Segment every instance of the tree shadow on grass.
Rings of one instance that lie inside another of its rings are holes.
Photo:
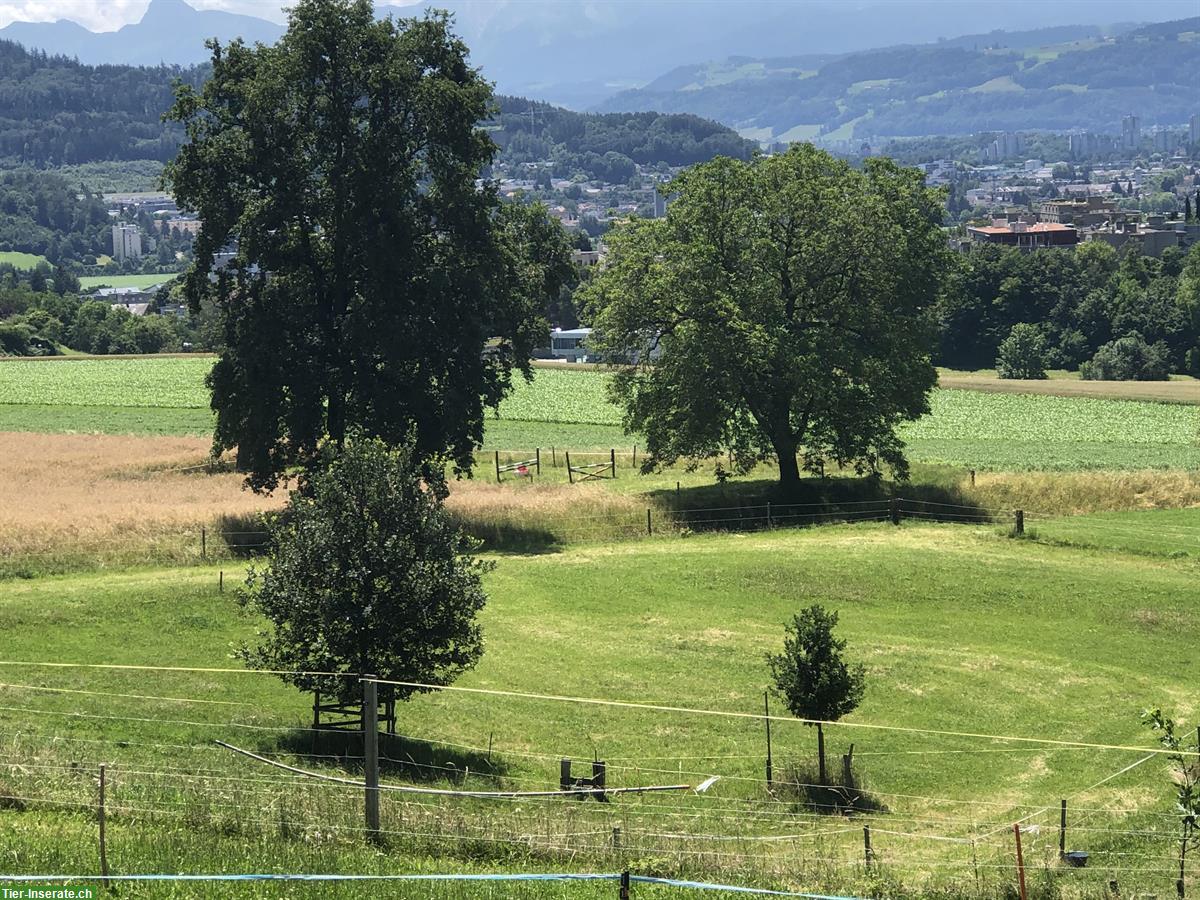
[[[262,513],[221,514],[216,522],[217,535],[234,558],[242,559],[265,555],[270,550],[270,535]]]
[[[505,776],[509,766],[499,755],[429,742],[406,736],[379,732],[380,773],[408,782],[427,782],[448,781],[461,785],[471,776]],[[285,733],[275,745],[262,748],[264,752],[296,754],[305,760],[300,767],[337,765],[347,773],[345,777],[361,778],[363,768],[363,738],[360,732],[330,730],[297,729]],[[471,786],[476,789],[485,789],[479,780],[471,779]]]
[[[498,522],[480,522],[455,516],[456,522],[463,532],[481,542],[481,549],[492,552],[518,554],[522,555],[556,553],[563,549],[563,539],[548,528],[532,522],[524,523],[507,520]]]
[[[780,795],[806,810],[821,814],[849,816],[858,814],[885,813],[889,811],[885,804],[866,790],[855,773],[835,770],[831,772],[826,784],[820,784],[818,766],[806,761],[791,761],[783,767],[783,782],[777,782],[776,792]]]
[[[745,480],[653,491],[650,495],[655,502],[670,511],[676,525],[694,530],[758,530],[772,527],[816,525],[834,522],[881,521],[891,519],[894,501],[898,500],[900,517],[950,522],[985,523],[992,520],[988,511],[973,505],[970,497],[953,483],[899,482],[878,478],[837,476],[804,478],[793,487],[787,488],[770,479]]]

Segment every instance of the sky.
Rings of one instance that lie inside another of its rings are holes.
[[[69,18],[94,31],[110,31],[141,19],[150,0],[0,0],[0,28],[14,21],[52,21]],[[1009,0],[1005,5],[1010,8],[1026,4],[1044,14],[1048,7],[1061,7],[1063,12],[1084,12],[1077,21],[1094,24],[1133,20],[1152,21],[1200,14],[1200,0],[1146,0],[1141,4],[1120,0]],[[282,8],[287,0],[186,0],[196,9],[216,9],[252,15],[282,23],[285,19]],[[420,0],[386,0],[393,5],[404,5]],[[805,0],[780,0],[781,3],[801,4]],[[680,0],[680,6],[704,0]],[[607,0],[612,3],[633,2],[637,0]],[[964,0],[944,0],[948,5],[960,3]]]

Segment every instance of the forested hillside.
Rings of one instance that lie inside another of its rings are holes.
[[[173,156],[184,135],[178,126],[161,123],[160,116],[170,103],[175,78],[197,86],[204,79],[207,67],[184,68],[176,66],[139,67],[123,66],[88,66],[66,58],[28,50],[10,41],[0,41],[0,158],[38,166],[68,164],[98,160],[148,159],[167,160]]]
[[[198,86],[207,75],[208,67],[88,65],[0,40],[0,159],[11,163],[43,167],[102,161],[146,159],[165,161],[173,156],[184,137],[179,125],[160,121],[172,98],[172,85],[177,79]],[[612,153],[641,164],[685,165],[723,154],[745,157],[753,147],[725,126],[690,115],[661,115],[654,113],[596,115],[579,113],[524,99],[499,96],[497,120],[485,124],[502,149],[501,161],[524,161],[554,157],[595,177],[606,178],[614,167]]]
[[[681,166],[709,160],[718,155],[747,158],[757,145],[740,137],[727,126],[689,114],[631,113],[585,114],[522,98],[499,96],[499,112],[492,126],[492,135],[502,150],[498,158],[503,162],[518,163],[549,158],[563,163],[565,167],[582,170],[612,181],[624,181],[629,174],[612,170],[623,162],[651,166],[661,163],[672,166]]]
[[[1084,37],[1058,44],[1013,47],[1004,44],[1004,35],[984,35],[970,45],[961,40],[856,53],[833,58],[737,59],[676,69],[642,89],[619,93],[598,107],[603,110],[633,109],[692,113],[716,119],[762,138],[792,139],[829,135],[839,138],[968,133],[982,131],[1086,128],[1118,132],[1121,116],[1136,110],[1146,124],[1182,124],[1196,111],[1196,85],[1200,83],[1200,17],[1148,26],[1110,37]]]

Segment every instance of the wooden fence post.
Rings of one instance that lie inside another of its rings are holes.
[[[976,473],[975,469],[969,469],[970,479],[970,483],[971,487],[975,487],[975,481]]]
[[[1019,885],[1019,894],[1020,900],[1027,900],[1027,895],[1020,829],[1019,823],[1014,823],[1013,828],[1016,846],[1016,854]]]
[[[109,888],[108,869],[106,850],[106,766],[102,763],[99,767],[98,823],[99,837],[99,855],[102,880],[102,884],[105,889]]]
[[[892,498],[890,505],[891,520],[893,524],[897,526],[901,524],[901,508],[899,498]]]
[[[219,570],[219,593],[223,593],[223,570]]]
[[[653,532],[652,531],[652,527],[651,508],[647,506],[646,513],[646,530],[647,536],[651,536]]]
[[[618,826],[612,828],[612,841],[613,849],[617,851],[621,850],[621,828]]]
[[[570,460],[569,451],[565,451],[565,461],[568,472],[569,483],[573,484],[573,470],[571,466]]]
[[[610,449],[610,466],[613,480],[616,478],[615,454],[615,448]]]
[[[766,521],[767,527],[769,530],[772,526],[772,517],[771,502],[768,500],[766,503]]]
[[[556,449],[553,445],[551,448],[552,458],[552,468],[557,468],[556,453]]]
[[[628,870],[621,872],[619,895],[619,900],[630,900],[630,874]]]
[[[632,468],[636,469],[637,465],[637,446],[638,445],[634,444],[632,454]]]
[[[768,790],[772,789],[773,785],[773,772],[769,704],[769,692],[764,690],[764,718],[766,738],[766,746],[767,750],[765,771]]]
[[[206,528],[202,525],[201,532],[201,555],[202,559],[206,559]]]
[[[499,454],[498,450],[494,452],[495,475],[497,483],[501,483],[501,476],[499,458]]]
[[[540,448],[535,448],[535,458],[536,472],[539,477],[541,473]]]
[[[369,839],[378,840],[380,830],[378,728],[378,700],[377,685],[374,675],[363,675],[364,699],[362,717],[362,724],[364,736],[365,806],[366,827]]]
[[[571,789],[571,760],[568,758],[560,758],[560,790],[565,791]]]
[[[1023,535],[1025,530],[1024,527],[1024,511],[1018,508],[1015,512],[1015,533],[1018,535]]]
[[[864,856],[866,868],[870,868],[873,860],[873,850],[871,842],[870,825],[863,825],[864,847]]]

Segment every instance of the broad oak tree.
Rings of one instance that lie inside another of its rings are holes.
[[[203,219],[185,289],[193,310],[210,300],[222,315],[224,346],[209,379],[216,418],[214,452],[234,448],[253,488],[270,491],[290,465],[311,466],[326,440],[340,447],[352,427],[395,446],[411,438],[414,462],[432,473],[446,460],[465,472],[482,437],[485,407],[498,405],[516,371],[528,375],[531,350],[545,339],[546,325],[539,312],[572,274],[569,245],[561,229],[538,208],[501,203],[494,184],[482,178],[497,149],[479,123],[492,114],[492,88],[468,62],[467,47],[452,34],[446,14],[376,22],[371,0],[301,0],[290,10],[288,31],[275,46],[212,43],[212,76],[198,91],[181,83],[168,117],[184,124],[189,138],[165,173],[179,204]]]
[[[785,487],[796,485],[802,468],[819,472],[827,461],[873,474],[886,466],[903,478],[907,469],[897,425],[928,412],[928,393],[937,381],[930,355],[936,338],[932,311],[948,266],[940,193],[925,187],[922,173],[872,158],[861,172],[809,145],[796,145],[783,154],[744,162],[723,157],[687,170],[665,189],[677,195],[664,219],[633,222],[609,234],[609,263],[582,292],[596,332],[594,349],[633,363],[615,374],[614,394],[623,406],[625,428],[646,434],[648,470],[684,458],[709,457],[728,451],[741,471],[773,456]]]

